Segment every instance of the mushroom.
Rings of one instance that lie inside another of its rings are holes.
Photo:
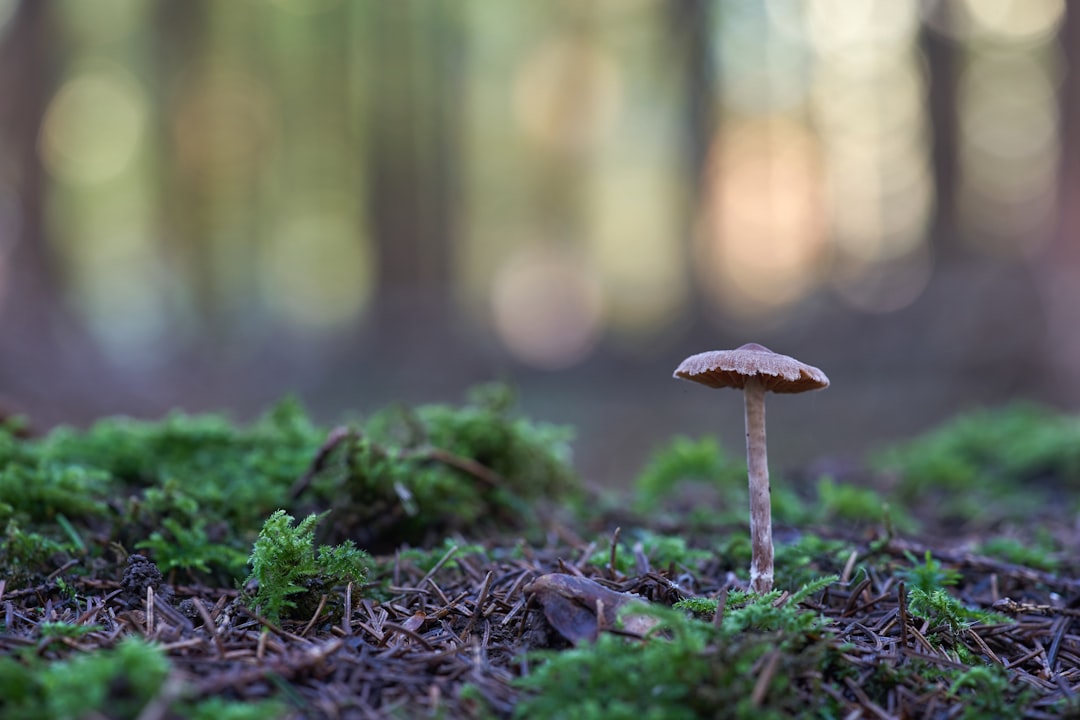
[[[765,392],[796,393],[829,387],[829,380],[821,370],[798,361],[791,357],[776,353],[756,343],[748,343],[734,350],[704,352],[686,358],[674,372],[674,377],[693,381],[715,388],[731,387],[744,390],[746,438],[750,504],[750,528],[752,547],[750,587],[756,593],[770,592],[773,584],[773,552],[770,493],[767,459],[765,421]]]

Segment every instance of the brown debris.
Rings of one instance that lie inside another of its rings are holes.
[[[525,595],[537,600],[551,626],[564,638],[575,644],[595,640],[601,630],[612,630],[618,627],[619,611],[634,603],[643,603],[643,599],[638,596],[612,590],[592,579],[566,574],[551,573],[540,576],[524,587]],[[623,616],[622,632],[643,636],[655,625],[655,621],[647,616],[628,613]]]
[[[163,577],[157,565],[141,554],[133,554],[127,557],[127,565],[121,583],[122,593],[120,597],[130,605],[137,605],[147,595],[147,588],[151,588],[160,597],[169,598],[172,594],[172,589],[163,584]]]
[[[595,544],[523,549],[512,557],[495,551],[482,555],[448,552],[433,569],[422,569],[400,558],[386,558],[388,585],[376,594],[372,586],[335,588],[334,604],[347,609],[343,617],[330,615],[326,604],[307,618],[277,626],[245,608],[232,590],[177,587],[175,607],[152,582],[135,582],[132,568],[145,562],[133,559],[121,581],[100,578],[68,581],[78,589],[79,603],[68,601],[55,585],[20,588],[0,583],[0,654],[34,646],[47,659],[114,645],[126,635],[140,635],[160,644],[175,669],[151,708],[155,717],[168,718],[168,701],[178,695],[195,700],[218,695],[251,701],[277,696],[289,704],[293,717],[476,717],[483,714],[462,690],[467,684],[498,717],[509,717],[520,695],[512,680],[528,668],[527,651],[542,648],[562,648],[603,631],[645,636],[649,627],[617,629],[614,620],[618,607],[647,602],[670,604],[685,596],[680,587],[694,586],[718,598],[723,613],[732,584],[726,569],[688,579],[686,570],[641,568],[645,573],[626,577],[611,564],[589,565]],[[803,604],[830,619],[828,642],[843,668],[843,677],[789,676],[790,689],[810,706],[828,696],[843,708],[842,716],[871,718],[952,717],[958,708],[946,684],[897,682],[889,688],[873,681],[886,671],[896,678],[922,678],[933,668],[964,668],[961,653],[1005,668],[1016,688],[1030,687],[1035,699],[1024,710],[1029,718],[1050,717],[1058,701],[1080,693],[1080,617],[1067,600],[1076,598],[1075,579],[1042,575],[1036,580],[1028,570],[958,553],[946,561],[964,573],[964,583],[951,590],[968,607],[981,607],[1012,616],[1014,623],[970,626],[953,635],[909,614],[904,596],[911,591],[891,575],[858,573]],[[750,704],[768,708],[770,677],[790,673],[790,660],[778,649],[760,658]],[[46,621],[96,627],[80,638],[42,638],[37,626]],[[894,541],[874,548],[888,562],[902,558],[912,546]],[[154,573],[144,566],[138,576],[153,581]],[[138,602],[127,602],[143,586]]]

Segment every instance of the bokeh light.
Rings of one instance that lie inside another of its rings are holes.
[[[491,292],[491,302],[496,330],[505,347],[520,361],[541,369],[552,370],[571,366],[584,359],[600,337],[603,312],[600,284],[583,259],[571,251],[551,245],[523,246],[506,260],[495,276]]]
[[[95,62],[76,69],[61,86],[50,103],[43,122],[40,143],[40,150],[44,166],[57,178],[68,182],[90,184],[103,182],[113,178],[123,171],[135,155],[146,128],[148,97],[138,81],[119,64],[108,62]]]
[[[757,0],[738,0],[724,4],[725,14],[716,29],[717,67],[725,111],[744,115],[765,114],[796,109],[802,105],[809,85],[810,58],[801,27],[801,8],[798,3],[784,2],[761,3]]]
[[[149,14],[156,4],[147,0],[104,0],[88,3],[81,0],[56,0],[48,4],[55,9],[64,30],[75,44],[87,47],[100,47],[117,42],[130,35]]]
[[[776,118],[770,120],[738,123],[731,119],[718,133],[710,153],[699,248],[704,284],[721,310],[737,316],[761,317],[782,309],[813,288],[825,248],[825,220],[820,194],[822,172],[816,140],[806,127],[792,119]]]
[[[606,310],[606,324],[625,341],[632,343],[638,338],[646,342],[677,322],[678,315],[687,298],[690,279],[685,276],[679,254],[671,249],[682,244],[671,234],[677,223],[674,216],[677,212],[673,189],[656,166],[642,164],[626,170],[615,179],[596,188],[591,244],[593,263],[601,278]]]
[[[964,0],[962,4],[966,12],[967,30],[976,35],[984,34],[1017,42],[1041,41],[1053,32],[1063,19],[1065,8],[1064,0]]]
[[[261,84],[241,71],[224,66],[208,66],[179,98],[174,123],[175,152],[179,168],[202,182],[246,182],[253,172],[273,156],[273,145],[278,139],[279,118],[270,97]]]
[[[351,323],[357,319],[370,299],[374,283],[374,272],[369,243],[359,236],[353,203],[341,192],[310,196],[300,195],[292,199],[260,250],[261,291],[267,305],[286,322],[297,328],[316,333]]]
[[[55,221],[53,236],[65,259],[65,268],[68,279],[68,303],[100,339],[102,348],[128,365],[154,364],[162,360],[161,348],[168,346],[166,339],[177,330],[167,323],[171,276],[159,249],[149,242],[153,221],[146,187],[130,174],[109,185],[98,187],[92,191],[76,188],[55,195],[52,199]]]
[[[524,59],[514,86],[514,108],[518,122],[530,138],[544,146],[579,153],[594,143],[604,133],[609,131],[620,110],[621,88],[618,68],[609,55],[598,45],[580,37],[562,36],[545,41]]]
[[[1051,2],[1014,3],[1003,0],[972,0],[966,4],[972,20],[975,39],[969,45],[964,71],[960,78],[957,102],[960,128],[959,158],[961,170],[960,209],[970,230],[965,238],[976,248],[989,254],[1006,256],[1034,252],[1047,241],[1054,218],[1057,159],[1061,155],[1058,122],[1059,48],[1049,33],[1061,20],[1062,4]]]
[[[837,0],[815,0],[809,4],[809,27],[817,58],[811,109],[821,139],[827,167],[829,219],[832,254],[828,281],[839,297],[862,312],[893,312],[913,303],[928,283],[933,260],[928,248],[927,226],[934,201],[930,165],[924,84],[917,44],[918,8],[914,0],[881,0],[859,4],[853,12],[842,11]]]
[[[808,318],[918,313],[963,262],[1058,272],[1072,236],[1072,139],[1071,6],[1061,0],[732,0],[716,3],[619,0],[493,3],[477,0],[401,6],[321,0],[255,0],[187,5],[131,0],[57,0],[47,6],[0,0],[0,38],[15,61],[0,79],[16,97],[0,115],[0,234],[0,251],[23,262],[18,240],[24,232],[40,241],[66,302],[114,358],[167,358],[187,341],[193,351],[204,337],[248,339],[286,328],[315,345],[387,327],[364,316],[377,307],[381,318],[421,314],[419,296],[448,301],[444,316],[417,320],[503,345],[496,359],[541,368],[571,368],[598,353],[645,362],[696,332],[797,333]],[[41,56],[50,64],[23,78],[16,66]],[[20,270],[10,265],[0,268],[0,283]]]

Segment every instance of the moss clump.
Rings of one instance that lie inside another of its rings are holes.
[[[312,514],[294,527],[292,517],[283,510],[277,510],[265,521],[250,557],[252,571],[244,585],[256,587],[255,595],[248,597],[249,605],[275,623],[296,611],[309,617],[317,606],[320,596],[334,586],[349,583],[363,583],[372,564],[370,556],[349,541],[337,546],[322,546],[316,549],[314,543],[315,528],[321,518]]]
[[[163,653],[153,645],[136,638],[129,638],[120,642],[115,648],[78,655],[48,663],[31,655],[27,661],[12,657],[0,658],[0,715],[13,720],[35,718],[80,718],[98,714],[111,717],[137,717],[141,709],[157,694],[169,671],[169,664]]]
[[[723,450],[715,438],[705,437],[695,440],[677,435],[670,442],[654,451],[648,463],[636,480],[635,507],[641,512],[653,511],[665,501],[670,502],[681,493],[693,491],[693,486],[710,489],[715,493],[726,496],[732,489],[746,485],[746,462],[731,460]]]
[[[908,584],[908,610],[913,616],[928,621],[932,627],[943,627],[955,635],[974,623],[994,624],[1012,622],[1008,619],[995,613],[967,607],[948,592],[947,588],[958,584],[963,577],[959,571],[945,566],[927,551],[921,565],[909,552],[906,557],[912,564],[910,568],[897,570],[897,576]]]
[[[135,637],[127,637],[112,647],[50,660],[31,652],[24,652],[0,658],[0,715],[7,720],[36,720],[40,718],[55,718],[59,720],[93,717],[128,718],[141,717],[149,703],[160,696],[172,666],[163,651],[156,645]],[[284,716],[284,707],[277,701],[239,702],[216,697],[201,701],[181,700],[170,704],[169,717],[249,719],[264,719]],[[83,633],[54,630],[52,634],[76,638]]]
[[[188,416],[177,412],[158,422],[119,418],[102,420],[84,432],[62,427],[42,439],[24,440],[0,434],[0,485],[0,519],[56,543],[69,546],[72,532],[77,532],[81,551],[94,557],[112,542],[126,548],[142,547],[152,550],[166,568],[205,573],[223,581],[242,569],[245,552],[265,515],[285,502],[289,486],[310,462],[323,437],[296,402],[286,399],[250,426],[238,426],[219,415]]]
[[[336,522],[353,530],[352,538],[373,551],[388,551],[403,543],[425,545],[467,527],[472,534],[510,529],[522,529],[534,524],[538,507],[556,497],[564,507],[575,507],[580,497],[579,483],[569,465],[568,430],[514,416],[511,410],[514,398],[504,386],[482,386],[471,393],[470,402],[461,408],[433,404],[413,409],[394,407],[376,414],[362,427],[344,433],[313,481],[307,497],[333,510]]]
[[[1002,519],[1025,519],[1067,491],[1080,488],[1080,417],[1061,415],[1031,404],[1017,404],[1000,409],[977,411],[963,415],[908,443],[881,453],[874,460],[880,472],[895,478],[895,499],[908,507],[938,507],[937,514],[944,520],[970,521],[990,525]]]
[[[1006,537],[992,537],[982,542],[978,547],[978,552],[991,557],[998,558],[1017,565],[1021,565],[1051,572],[1058,570],[1063,563],[1058,553],[1062,550],[1056,547],[1054,540],[1044,531],[1037,528],[1032,539],[1028,542],[1022,542],[1016,538]]]
[[[0,425],[0,529],[0,555],[27,583],[45,576],[76,553],[95,560],[111,547],[123,554],[133,549],[147,550],[165,571],[197,580],[231,585],[242,569],[265,517],[280,507],[300,517],[333,509],[335,523],[322,528],[325,542],[353,541],[370,548],[389,549],[404,542],[417,545],[467,526],[474,532],[526,527],[535,522],[537,501],[573,496],[578,482],[568,465],[568,433],[560,428],[531,422],[512,413],[513,395],[503,386],[482,386],[464,406],[430,405],[413,409],[391,408],[347,429],[338,445],[326,450],[329,431],[314,424],[296,400],[285,399],[251,425],[238,425],[224,416],[175,413],[158,422],[118,418],[102,420],[84,432],[64,427],[41,439],[25,439],[11,423]]]
[[[518,683],[531,693],[517,705],[514,718],[611,718],[633,720],[644,718],[698,718],[713,717],[760,718],[801,716],[806,710],[805,698],[796,689],[806,689],[820,681],[820,670],[830,649],[823,629],[826,623],[817,613],[799,608],[798,602],[834,581],[834,577],[821,579],[793,596],[791,602],[777,606],[779,591],[760,596],[734,592],[720,625],[690,616],[679,607],[699,616],[716,609],[716,601],[689,600],[676,605],[676,609],[653,606],[632,608],[636,615],[647,614],[659,621],[643,642],[604,632],[594,643],[559,652],[539,652],[540,665]],[[826,700],[820,708],[822,718],[838,711]],[[756,687],[766,666],[773,665],[761,689]]]

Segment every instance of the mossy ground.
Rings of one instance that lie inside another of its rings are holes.
[[[65,430],[29,439],[10,421],[0,436],[0,717],[657,717],[1080,717],[1080,444],[1080,420],[1027,405],[976,413],[870,458],[857,474],[791,482],[774,469],[778,590],[761,598],[744,592],[749,556],[744,468],[710,439],[674,438],[642,470],[631,495],[586,491],[570,469],[567,431],[518,417],[507,389],[488,385],[462,405],[391,409],[337,428],[316,427],[296,403],[286,400],[252,425],[238,426],[222,417],[173,415],[159,422],[107,420],[84,432]],[[601,628],[595,640],[572,643],[548,621],[549,607],[525,589],[547,572],[575,575],[586,586],[635,594],[649,603],[634,610],[655,617],[648,632],[603,623],[603,609],[575,597],[568,621]]]

